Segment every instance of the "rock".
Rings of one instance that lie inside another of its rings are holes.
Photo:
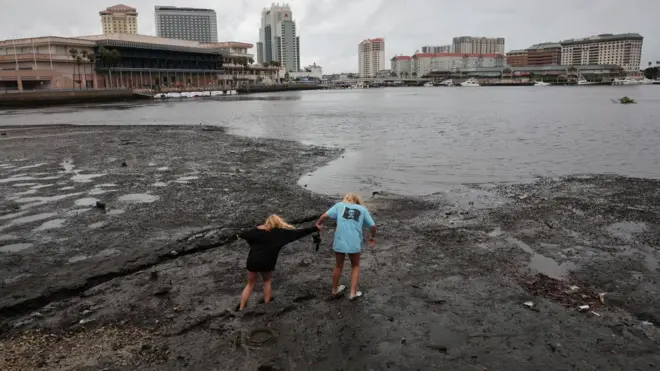
[[[122,162],[121,166],[123,167],[127,167],[128,166],[126,162],[124,162],[126,161]]]
[[[162,296],[167,294],[171,291],[172,287],[170,286],[159,286],[154,292],[154,296]]]
[[[45,318],[45,316],[39,312],[35,312],[30,315],[30,318]]]
[[[97,201],[95,205],[97,209],[98,208],[102,210],[106,210],[107,205],[103,202],[99,201]]]
[[[158,273],[157,271],[154,271],[150,272],[150,279],[153,280],[157,280],[158,278]]]
[[[446,346],[431,344],[432,345],[427,345],[427,348],[439,351],[440,352],[446,354],[448,353],[448,349]]]
[[[1,132],[0,134],[1,136],[5,136],[8,134],[5,132]]]

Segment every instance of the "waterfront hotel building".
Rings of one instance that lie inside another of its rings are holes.
[[[203,43],[213,43],[218,41],[217,30],[217,18],[216,13],[213,9],[183,8],[171,6],[155,6],[155,12],[156,32],[158,37],[195,41]]]
[[[241,84],[272,80],[277,76],[278,68],[244,64],[245,60],[254,57],[248,51],[253,44],[236,42],[204,43],[131,34],[109,34],[68,38],[51,36],[0,41],[0,91],[20,91],[46,89],[72,89],[117,88],[149,89],[155,87],[179,89],[211,86],[235,87]]]
[[[122,4],[118,4],[99,12],[101,18],[102,30],[103,34],[116,34],[120,33],[137,34],[138,32],[137,20],[138,16],[136,9]]]
[[[641,64],[641,57],[643,41],[643,36],[637,33],[626,33],[624,34],[604,34],[578,39],[573,39],[561,41],[561,64],[565,66],[608,65],[617,65],[622,67],[626,71],[639,71]]]

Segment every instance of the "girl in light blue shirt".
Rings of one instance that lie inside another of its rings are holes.
[[[336,204],[320,217],[317,223],[319,227],[329,218],[337,221],[337,226],[334,237],[333,245],[333,249],[335,253],[336,263],[333,273],[332,280],[332,294],[334,298],[339,297],[343,292],[346,286],[338,284],[342,273],[346,254],[348,254],[351,264],[350,295],[349,299],[353,299],[363,296],[361,292],[357,290],[359,275],[359,265],[363,236],[362,230],[365,225],[370,228],[369,246],[373,247],[375,243],[376,227],[374,222],[369,212],[358,195],[351,193],[347,193],[344,197],[343,201]]]

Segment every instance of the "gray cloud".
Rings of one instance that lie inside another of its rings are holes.
[[[531,0],[480,0],[460,1],[438,0],[409,0],[404,2],[389,0],[289,0],[301,39],[301,56],[303,65],[314,63],[321,64],[326,72],[357,71],[357,44],[364,38],[385,37],[387,56],[398,54],[410,54],[425,44],[448,44],[454,36],[468,35],[475,36],[506,37],[506,50],[524,48],[536,43],[605,33],[638,32],[644,36],[643,63],[660,60],[660,0],[630,0],[626,2],[611,0],[557,0],[550,2]],[[112,0],[57,1],[35,0],[0,0],[0,39],[42,36],[46,35],[69,36],[96,34],[101,32],[98,11],[115,4]],[[270,5],[270,1],[250,0],[203,0],[169,1],[127,0],[125,4],[137,8],[139,13],[139,32],[145,34],[155,34],[153,13],[155,5],[171,5],[212,8],[218,13],[219,39],[257,43],[261,9]]]

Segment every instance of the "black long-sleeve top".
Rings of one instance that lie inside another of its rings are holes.
[[[315,225],[311,227],[292,230],[275,228],[269,231],[264,229],[254,228],[239,234],[239,238],[243,239],[250,245],[250,251],[248,255],[246,266],[247,270],[253,272],[270,272],[274,270],[281,249],[286,245],[319,230]]]

